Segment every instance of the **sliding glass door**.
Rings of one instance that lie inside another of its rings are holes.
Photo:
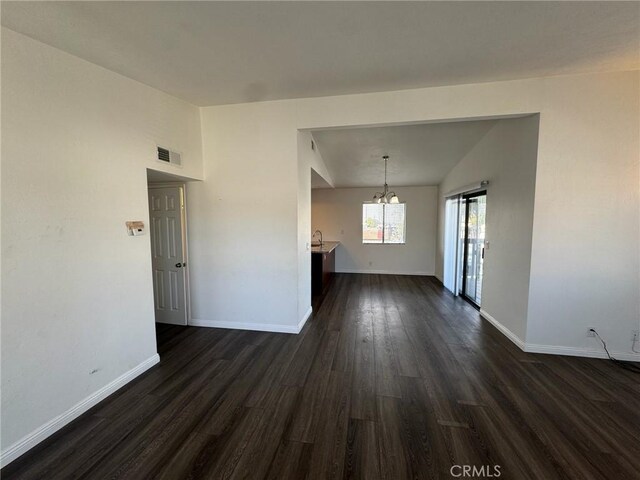
[[[481,306],[482,292],[483,268],[485,240],[486,195],[486,191],[463,195],[461,214],[461,219],[465,219],[460,232],[463,246],[462,257],[462,278],[461,293],[468,300],[477,306]]]
[[[460,208],[461,199],[458,194],[457,196],[446,198],[445,209],[445,225],[443,275],[443,283],[446,288],[457,296],[459,292],[459,285],[461,285],[461,279],[459,269],[461,255],[459,255],[461,243],[459,238]]]

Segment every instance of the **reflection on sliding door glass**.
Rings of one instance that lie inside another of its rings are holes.
[[[459,235],[457,253],[457,269],[456,273],[457,277],[457,287],[458,291],[457,294],[462,294],[463,285],[464,267],[465,235],[466,237],[466,201],[460,201],[459,210],[459,226],[458,231]]]
[[[486,194],[483,192],[465,198],[466,208],[464,263],[463,294],[470,300],[479,306],[481,303],[483,272],[485,229],[486,205]]]
[[[460,200],[459,196],[446,198],[445,211],[445,225],[444,256],[443,281],[445,287],[455,295],[459,294],[457,284],[458,273],[456,268],[458,264],[457,256],[459,239],[458,237],[459,225],[459,218],[458,213]]]

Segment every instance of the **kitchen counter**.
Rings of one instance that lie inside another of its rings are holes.
[[[341,243],[334,241],[327,241],[320,244],[311,244],[311,253],[329,253],[333,251]]]

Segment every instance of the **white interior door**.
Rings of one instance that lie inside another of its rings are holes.
[[[184,194],[182,186],[157,188],[150,185],[149,190],[150,222],[153,280],[155,312],[156,322],[183,325],[187,325],[186,274],[185,238],[184,231],[185,223],[184,200]]]

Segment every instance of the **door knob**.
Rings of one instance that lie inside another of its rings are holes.
[[[182,263],[177,263],[176,262],[175,267],[180,268],[183,266]]]

